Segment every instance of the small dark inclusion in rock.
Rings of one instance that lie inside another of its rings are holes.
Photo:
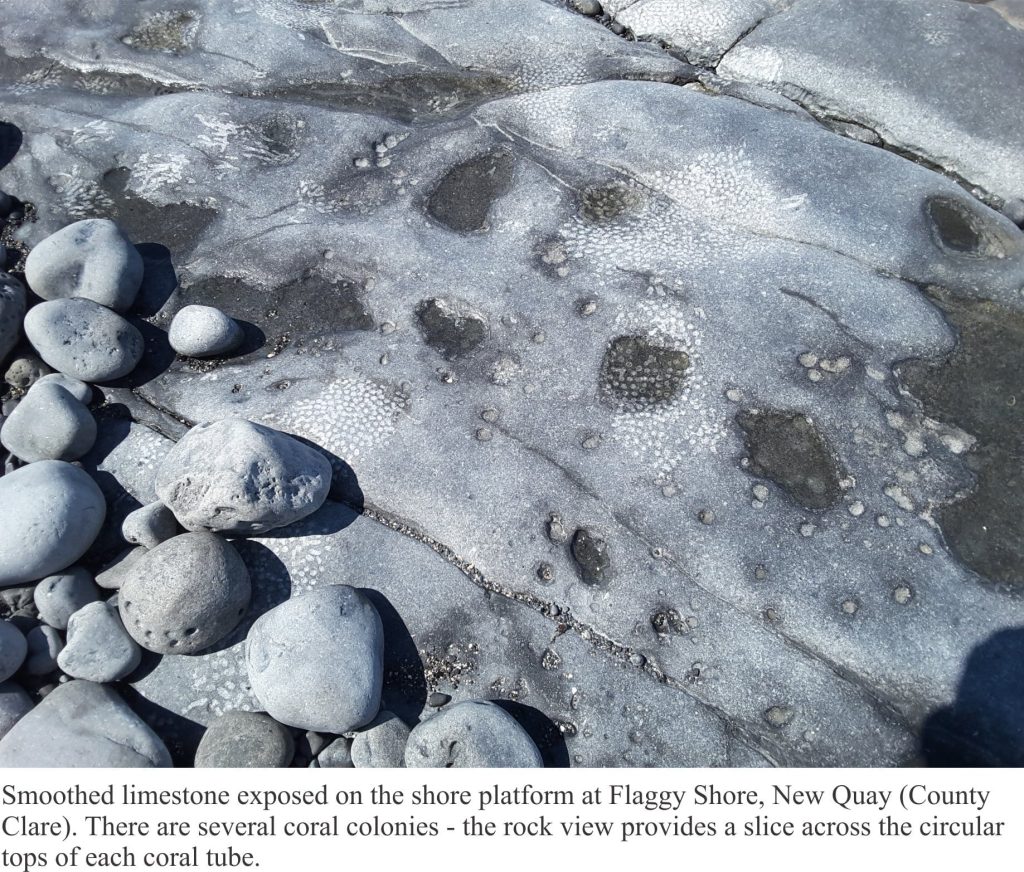
[[[612,577],[611,561],[608,546],[605,540],[587,528],[578,528],[572,537],[571,552],[579,568],[581,577],[585,584],[595,586],[602,586]]]
[[[763,411],[748,410],[737,414],[736,421],[746,434],[746,447],[750,457],[750,473],[774,482],[797,503],[807,509],[824,509],[834,505],[841,495],[840,481],[843,473],[826,439],[808,417],[796,412],[771,410]]]
[[[488,214],[493,203],[507,192],[511,185],[514,163],[514,158],[510,152],[499,150],[472,159],[453,168],[443,177],[428,199],[427,212],[434,219],[456,232],[471,232],[483,230],[486,226]]]
[[[928,416],[958,426],[977,438],[977,443],[964,460],[978,481],[968,497],[940,508],[935,514],[948,545],[967,566],[990,580],[1017,588],[1024,587],[1020,566],[1024,565],[1024,389],[1021,374],[1024,370],[1024,316],[991,301],[965,301],[933,290],[933,297],[959,332],[959,343],[948,357],[939,361],[910,360],[896,368],[900,383],[919,400]]]
[[[415,310],[422,335],[427,343],[445,358],[450,360],[467,354],[479,346],[486,336],[486,324],[482,318],[461,310],[458,306],[447,301],[435,298],[421,301]]]
[[[671,402],[680,393],[689,364],[689,356],[683,351],[659,345],[642,336],[619,336],[611,342],[602,360],[599,382],[599,397],[602,403],[619,411],[637,411]]]

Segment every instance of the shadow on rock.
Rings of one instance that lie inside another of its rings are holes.
[[[20,128],[13,124],[8,122],[0,122],[0,170],[11,162],[20,149],[23,142],[23,134]]]
[[[976,647],[968,657],[954,703],[933,713],[924,724],[921,737],[921,753],[928,766],[957,767],[1024,766],[1024,669],[1024,629],[1011,629],[998,632]]]
[[[144,271],[142,283],[133,308],[135,312],[143,317],[152,317],[162,309],[178,284],[177,276],[172,262],[170,250],[164,245],[156,243],[141,243],[134,246],[144,261]]]
[[[565,768],[569,766],[569,755],[562,732],[548,716],[536,708],[515,701],[495,699],[491,701],[513,716],[534,741],[540,751],[545,768]]]
[[[109,383],[110,387],[136,388],[146,384],[166,372],[177,357],[170,345],[167,332],[136,316],[131,316],[128,320],[141,332],[145,346],[145,351],[139,364],[132,372],[123,378]]]
[[[390,711],[409,724],[416,724],[426,703],[427,687],[423,665],[416,645],[404,621],[385,595],[376,590],[360,587],[360,591],[370,600],[380,615],[384,632],[384,679],[381,708]]]
[[[355,472],[348,463],[327,449],[317,443],[296,434],[290,434],[293,438],[320,453],[330,461],[332,468],[332,479],[329,499],[349,506],[357,513],[362,513],[364,506],[364,495]]]
[[[260,534],[260,538],[279,540],[298,540],[303,537],[329,535],[339,532],[354,523],[360,516],[352,507],[344,503],[328,500],[316,512],[297,522]]]
[[[179,715],[147,699],[132,687],[120,684],[119,689],[127,703],[135,712],[165,743],[170,753],[175,767],[192,767],[195,752],[205,730],[202,725]]]

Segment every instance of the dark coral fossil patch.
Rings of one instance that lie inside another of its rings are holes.
[[[458,303],[448,300],[432,298],[421,301],[416,309],[416,315],[421,333],[428,345],[435,349],[445,358],[451,360],[468,354],[480,345],[486,337],[487,329],[485,320],[481,316],[469,311]]]
[[[486,229],[488,215],[494,202],[508,191],[511,185],[515,160],[509,151],[497,150],[462,163],[450,170],[441,180],[428,199],[427,211],[430,216],[453,231],[465,233],[478,231]]]
[[[602,361],[599,382],[599,398],[605,405],[620,411],[639,411],[652,407],[668,404],[678,396],[682,388],[690,360],[686,352],[658,344],[642,336],[629,335],[616,338],[609,344]]]
[[[739,413],[735,419],[745,434],[750,463],[749,470],[753,475],[768,479],[778,486],[803,508],[818,510],[828,508],[836,503],[842,492],[840,482],[843,472],[826,438],[809,418],[799,412],[772,410],[748,410]]]

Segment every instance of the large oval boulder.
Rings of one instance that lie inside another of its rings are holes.
[[[412,730],[405,748],[405,767],[452,768],[492,768],[543,767],[543,762],[537,746],[515,718],[495,703],[483,700],[472,700],[456,704],[422,722]]]
[[[249,631],[246,648],[246,661],[250,685],[259,702],[274,719],[289,726],[336,734],[356,729],[370,722],[379,711],[383,674],[383,627],[377,610],[363,594],[346,584],[320,587],[278,605],[260,617]]]
[[[80,458],[92,448],[97,434],[97,423],[88,408],[63,386],[53,381],[40,381],[33,386],[7,419],[0,434],[0,442],[15,456],[28,463],[46,459],[71,461]]]
[[[137,250],[114,222],[108,219],[85,219],[67,226],[41,241],[28,255],[25,265],[25,275],[30,287],[41,299],[85,298],[120,312],[128,311],[135,300],[143,279],[143,261]]]
[[[18,720],[0,741],[0,767],[23,768],[73,768],[96,767],[124,768],[171,767],[171,756],[162,740],[139,718],[116,692],[108,687],[87,681],[73,680],[56,688],[37,706]]]
[[[157,473],[156,490],[159,497],[173,512],[182,526],[189,530],[222,532],[238,535],[256,535],[291,523],[309,515],[325,502],[330,488],[332,471],[330,463],[324,455],[285,433],[240,418],[230,418],[195,426],[167,453]]]
[[[140,361],[145,349],[143,337],[137,328],[115,312],[91,300],[72,298],[40,303],[29,310],[24,321],[25,334],[42,359],[55,370],[85,382],[106,382],[128,375]]]
[[[0,477],[0,587],[22,584],[52,575],[76,562],[90,547],[101,529],[106,513],[106,504],[100,488],[84,470],[65,462],[54,460],[42,460]]]
[[[233,546],[218,536],[208,533],[186,533],[167,540],[134,560],[120,588],[118,602],[121,618],[130,635],[144,648],[161,654],[189,654],[198,652],[218,642],[235,628],[248,608],[251,596],[251,584],[248,570]]]

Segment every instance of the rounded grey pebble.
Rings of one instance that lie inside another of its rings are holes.
[[[13,359],[6,370],[4,378],[8,385],[22,391],[26,391],[34,384],[48,374],[52,374],[53,370],[35,355],[25,354]]]
[[[383,676],[383,627],[376,609],[362,593],[347,585],[322,586],[282,603],[261,616],[250,629],[246,645],[246,663],[251,689],[267,713],[282,723],[299,728],[341,734],[368,724],[379,711]]]
[[[59,655],[63,649],[64,643],[58,630],[46,625],[40,625],[35,627],[26,634],[26,639],[28,650],[23,669],[26,674],[34,676],[45,676],[57,670]]]
[[[9,274],[0,272],[0,361],[4,360],[17,344],[22,323],[26,309],[26,292],[24,286],[19,281]]]
[[[351,740],[340,736],[332,742],[317,756],[316,761],[320,768],[354,768],[351,753]]]
[[[76,466],[58,460],[42,460],[0,477],[0,586],[12,586],[50,576],[76,562],[90,547],[101,529],[107,511],[103,494],[88,473]]]
[[[57,686],[40,703],[17,722],[0,742],[0,767],[23,768],[103,767],[118,768],[171,767],[171,756],[162,740],[141,720],[112,688],[83,680],[74,680]]]
[[[1024,199],[1014,198],[1006,201],[1003,206],[1002,212],[1010,221],[1019,226],[1024,227]]]
[[[15,674],[21,666],[27,655],[28,645],[25,637],[18,627],[6,620],[1,620],[0,625],[0,682],[5,682]]]
[[[59,372],[86,382],[107,382],[128,375],[138,364],[144,352],[144,340],[138,329],[118,314],[90,300],[73,298],[43,302],[30,309],[24,319],[24,330],[30,342],[45,362]]]
[[[142,507],[128,514],[122,524],[122,536],[127,542],[151,549],[181,532],[174,514],[166,505],[158,501]]]
[[[251,596],[251,584],[248,571],[233,545],[210,533],[186,533],[163,542],[134,561],[119,590],[118,608],[126,630],[145,649],[163,654],[189,654],[201,651],[220,641],[237,626],[248,608]]]
[[[324,503],[330,490],[332,473],[331,464],[324,455],[285,433],[239,418],[230,418],[195,426],[166,454],[157,472],[156,491],[160,499],[171,509],[182,526],[193,531],[205,530],[242,535],[256,535],[294,522],[312,513]]]
[[[513,717],[491,701],[475,700],[457,703],[420,723],[411,732],[405,753],[406,767],[457,768],[488,768],[539,767],[543,765],[540,753],[532,739]]]
[[[570,5],[578,12],[583,15],[594,17],[601,15],[603,11],[602,4],[596,0],[570,0]]]
[[[37,379],[37,384],[56,384],[64,388],[81,403],[87,405],[92,400],[93,390],[91,386],[80,380],[62,373],[48,372]]]
[[[451,695],[441,692],[435,691],[430,694],[427,699],[427,706],[434,708],[440,708],[447,704],[451,699]]]
[[[100,599],[100,592],[91,574],[81,566],[74,566],[62,572],[43,579],[36,585],[34,592],[34,603],[43,622],[57,630],[66,630],[71,616],[81,608]]]
[[[19,685],[11,681],[0,682],[0,740],[4,737],[17,722],[33,708],[33,703],[27,692]]]
[[[352,737],[351,752],[352,765],[356,768],[403,768],[405,748],[410,734],[410,728],[392,712],[384,710],[368,726],[359,731]]]
[[[0,443],[14,455],[27,463],[33,463],[42,460],[77,460],[89,451],[95,442],[97,431],[96,421],[87,407],[62,386],[53,382],[39,382],[32,387],[7,420],[0,435]]]
[[[123,552],[113,561],[105,566],[95,577],[96,584],[101,588],[109,590],[118,590],[133,571],[134,564],[147,553],[148,549],[141,547],[137,547]]]
[[[202,358],[226,355],[238,348],[244,337],[241,327],[231,318],[215,307],[194,304],[183,307],[173,318],[168,333],[168,338],[171,346],[177,353],[187,357]]]
[[[68,298],[84,298],[120,312],[128,311],[136,299],[143,277],[143,261],[137,250],[114,222],[108,219],[86,219],[69,225],[46,238],[34,247],[26,259],[25,276],[30,288],[45,301]]]
[[[291,731],[266,714],[240,711],[229,711],[211,721],[201,740],[196,753],[194,764],[196,768],[286,768],[291,762],[295,752],[294,740]]]
[[[92,602],[73,614],[68,623],[66,644],[58,656],[57,662],[62,671],[73,678],[84,679],[100,683],[113,682],[125,677],[137,668],[141,660],[141,649],[127,632],[117,611],[104,602]]]

